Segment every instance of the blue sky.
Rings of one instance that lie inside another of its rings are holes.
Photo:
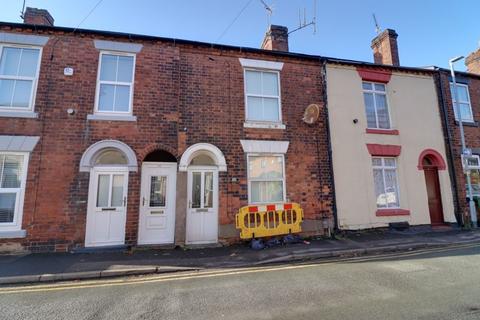
[[[478,15],[480,11],[480,0],[404,0],[400,1],[386,0],[317,0],[317,30],[316,34],[309,28],[290,34],[290,51],[366,61],[373,61],[369,42],[376,35],[371,13],[376,14],[381,27],[395,29],[399,35],[399,48],[401,64],[407,66],[422,66],[431,65],[448,66],[448,59],[457,55],[467,55],[478,47],[480,36],[480,25]],[[82,23],[81,28],[96,29],[145,34],[251,47],[259,47],[267,26],[267,14],[259,0],[103,0],[94,12]],[[54,18],[57,26],[76,27],[96,4],[99,0],[26,0],[27,6],[48,9]],[[308,19],[313,15],[313,0],[264,0],[274,8],[272,23],[288,26],[291,30],[298,26],[298,12],[306,7]],[[24,0],[0,0],[2,7],[0,14],[0,21],[21,22],[19,15]],[[250,3],[228,31],[220,38],[222,33],[247,3]],[[463,70],[463,63],[458,63],[458,69]]]

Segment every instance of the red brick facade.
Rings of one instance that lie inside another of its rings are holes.
[[[74,34],[64,29],[41,27],[35,30],[28,26],[2,24],[0,32],[44,35],[51,37],[43,49],[35,107],[36,119],[0,117],[0,135],[40,136],[40,140],[30,156],[24,205],[22,229],[26,230],[27,237],[18,239],[0,239],[0,248],[19,243],[26,249],[34,251],[65,251],[84,246],[89,180],[89,172],[79,172],[80,159],[87,148],[99,140],[112,139],[122,141],[133,149],[137,156],[138,172],[129,173],[128,201],[125,244],[135,246],[137,239],[139,211],[141,164],[147,154],[155,150],[164,150],[174,155],[178,161],[186,148],[196,143],[211,143],[222,151],[226,159],[228,170],[219,174],[219,225],[233,227],[236,212],[248,202],[246,156],[240,143],[241,139],[290,141],[285,159],[287,200],[299,203],[304,208],[306,233],[321,234],[323,222],[333,227],[333,192],[328,143],[328,122],[324,99],[323,65],[316,59],[258,50],[243,52],[240,48],[212,47],[208,45],[145,37],[110,36],[93,32],[78,31]],[[136,56],[133,113],[138,121],[109,121],[87,120],[87,115],[93,114],[99,57],[99,52],[94,45],[94,39],[138,43],[144,46]],[[243,71],[238,58],[280,61],[285,65],[280,73],[283,122],[287,129],[244,128],[245,106]],[[312,102],[322,107],[319,121],[312,125],[305,124],[302,119],[305,108]],[[219,240],[230,242],[238,240],[238,236],[232,235]],[[74,69],[74,76],[64,76],[66,66]],[[72,116],[66,112],[69,108],[76,110]]]
[[[466,185],[466,178],[463,172],[463,168],[461,158],[461,142],[459,126],[455,118],[450,87],[451,76],[449,71],[440,69],[436,75],[437,88],[442,101],[443,100],[444,105],[440,110],[444,121],[443,125],[447,144],[451,143],[451,149],[450,160],[453,165],[452,176],[456,180],[451,182],[454,186],[453,189],[458,194],[454,198],[456,202],[456,207],[459,215],[468,215],[469,210],[468,207]],[[464,122],[464,130],[466,147],[472,149],[474,154],[480,154],[480,130],[478,126],[480,118],[480,76],[474,74],[460,73],[457,76],[457,83],[468,85],[470,100],[474,122],[470,123]],[[479,204],[477,200],[476,206],[478,212]]]

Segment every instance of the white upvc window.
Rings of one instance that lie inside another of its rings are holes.
[[[17,231],[21,229],[22,221],[24,196],[25,192],[26,176],[28,164],[28,153],[4,152],[0,152],[0,231]]]
[[[135,54],[103,51],[100,54],[95,105],[95,113],[98,114],[126,115],[127,116],[132,114],[133,96],[134,72],[135,68]]]
[[[280,81],[280,74],[278,71],[270,70],[265,70],[245,68],[244,73],[245,98],[246,108],[246,121],[254,122],[277,123],[282,123],[281,104]]]
[[[391,122],[387,100],[386,89],[386,85],[382,83],[367,82],[363,81],[362,84],[365,108],[367,120],[367,127],[374,129],[391,129]]]
[[[0,110],[7,111],[16,111],[23,112],[33,111],[40,66],[40,61],[42,49],[38,47],[4,44],[0,44]]]
[[[248,199],[250,204],[259,204],[278,203],[285,202],[286,195],[285,190],[285,175],[284,154],[247,154],[247,163],[248,167],[247,171],[248,177]]]
[[[373,157],[372,160],[373,174],[377,208],[381,209],[392,208],[400,208],[397,175],[397,167],[396,158],[382,157]]]
[[[472,110],[470,100],[468,85],[462,84],[457,83],[458,97],[458,104],[460,108],[461,117],[463,122],[474,122]],[[457,103],[455,97],[454,88],[453,83],[450,83],[450,87],[453,104],[454,110],[455,119],[458,121],[459,118],[457,112],[457,106],[456,108]]]

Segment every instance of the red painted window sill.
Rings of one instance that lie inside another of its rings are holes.
[[[371,134],[377,134],[394,135],[399,135],[399,131],[398,130],[390,129],[373,129],[367,128],[366,131],[366,133]]]
[[[401,216],[410,215],[410,211],[405,209],[378,209],[376,212],[376,216]]]

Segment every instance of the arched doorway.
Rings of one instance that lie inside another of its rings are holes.
[[[418,168],[424,171],[426,186],[428,200],[428,204],[431,223],[433,225],[440,225],[444,224],[444,219],[442,201],[438,170],[445,170],[445,163],[442,156],[435,150],[427,149],[420,155],[419,160]]]
[[[142,164],[139,216],[139,225],[138,244],[142,245],[149,244],[169,244],[174,242],[175,219],[176,197],[176,182],[177,164],[175,156],[168,152],[163,150],[156,150],[146,155]]]
[[[188,202],[186,220],[186,244],[199,244],[216,243],[218,240],[218,171],[226,171],[226,162],[222,152],[217,147],[210,144],[200,143],[192,146],[187,149],[182,156],[180,163],[179,170],[183,171],[187,171],[187,198]]]
[[[80,164],[80,171],[86,172],[90,172],[85,242],[85,247],[93,247],[123,245],[125,241],[125,229],[128,188],[128,175],[129,171],[136,171],[137,167],[136,156],[132,149],[124,143],[114,140],[104,140],[91,145],[85,152],[82,157]]]

